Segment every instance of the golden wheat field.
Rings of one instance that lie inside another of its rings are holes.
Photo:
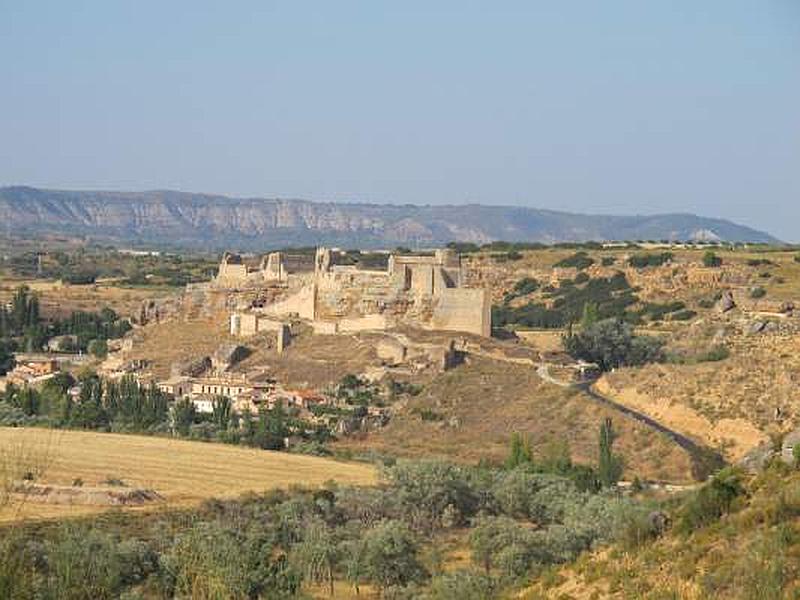
[[[32,428],[0,428],[0,451],[7,474],[13,467],[19,472],[35,472],[35,483],[71,487],[78,479],[82,489],[108,486],[109,479],[124,483],[124,489],[152,489],[164,498],[159,506],[189,506],[211,497],[233,497],[248,492],[258,492],[295,485],[317,486],[331,480],[341,484],[370,485],[377,481],[377,472],[371,465],[343,462],[323,458],[208,443],[135,435],[74,431],[60,431]],[[27,499],[21,512],[18,506],[0,508],[0,520],[9,520],[23,515],[27,518],[44,518],[96,512],[108,507],[34,502]]]

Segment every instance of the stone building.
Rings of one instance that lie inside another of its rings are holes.
[[[460,257],[452,250],[440,249],[429,255],[390,255],[386,270],[363,269],[353,265],[335,265],[330,249],[318,248],[314,261],[313,272],[288,273],[279,256],[272,261],[271,273],[280,274],[281,279],[269,279],[266,270],[250,272],[233,255],[225,254],[215,284],[234,281],[254,283],[257,279],[263,285],[278,281],[285,284],[283,291],[261,305],[233,311],[231,318],[231,334],[243,336],[252,335],[261,331],[276,331],[285,319],[294,318],[310,321],[318,333],[342,333],[366,330],[382,330],[401,325],[410,325],[432,330],[457,331],[484,336],[491,336],[491,298],[485,289],[464,287],[464,277]]]

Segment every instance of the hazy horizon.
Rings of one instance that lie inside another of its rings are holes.
[[[138,191],[164,189],[234,196],[402,204],[477,204],[523,206],[568,212],[623,215],[681,213],[723,218],[768,232],[785,241],[800,241],[800,7],[793,0],[676,2],[667,6],[619,0],[607,3],[566,2],[557,4],[510,2],[490,9],[473,2],[409,3],[396,6],[358,2],[285,4],[246,2],[223,6],[205,2],[114,5],[99,2],[0,4],[0,49],[7,58],[0,70],[6,88],[0,98],[0,184],[63,189]]]

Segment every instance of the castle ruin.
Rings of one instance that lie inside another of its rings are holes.
[[[384,330],[406,325],[432,330],[454,331],[486,336],[491,335],[491,302],[488,290],[464,287],[463,271],[459,255],[450,249],[439,249],[429,255],[389,255],[387,269],[366,269],[353,265],[336,265],[332,250],[318,247],[312,264],[304,265],[282,253],[272,253],[261,259],[258,268],[249,267],[239,255],[228,253],[224,254],[217,277],[210,283],[214,289],[250,293],[248,302],[240,302],[230,311],[231,334],[244,337],[264,331],[278,331],[288,319],[299,319],[309,322],[317,333],[332,334],[371,330]]]

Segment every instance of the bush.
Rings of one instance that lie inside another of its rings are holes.
[[[751,289],[749,294],[752,299],[756,299],[763,298],[767,294],[766,290],[762,287],[758,286]]]
[[[579,251],[572,255],[563,259],[553,265],[558,268],[575,268],[579,270],[583,270],[593,265],[595,261],[584,251]]]
[[[428,592],[424,598],[428,600],[487,600],[495,597],[497,584],[491,577],[470,571],[457,571],[450,573],[444,573],[433,578]]]
[[[108,350],[107,341],[104,339],[94,339],[89,342],[87,350],[90,354],[99,359],[103,359],[108,355]]]
[[[526,277],[516,282],[514,286],[513,291],[514,296],[523,296],[535,292],[539,287],[539,282],[534,278]]]
[[[678,529],[684,533],[688,533],[717,521],[723,515],[731,510],[734,500],[744,494],[744,490],[741,473],[734,468],[729,467],[721,471],[689,498],[681,508],[679,512]]]
[[[773,266],[774,263],[768,259],[748,259],[746,263],[747,265],[752,267],[765,266]]]
[[[665,252],[658,254],[635,254],[629,258],[628,262],[631,267],[638,268],[643,268],[660,266],[665,264],[671,262],[674,256],[672,252]]]
[[[684,309],[671,314],[670,319],[674,321],[687,321],[692,319],[697,316],[696,312],[688,309]]]
[[[722,264],[722,259],[716,255],[712,250],[707,250],[703,256],[702,262],[705,267],[712,268],[720,267]]]

